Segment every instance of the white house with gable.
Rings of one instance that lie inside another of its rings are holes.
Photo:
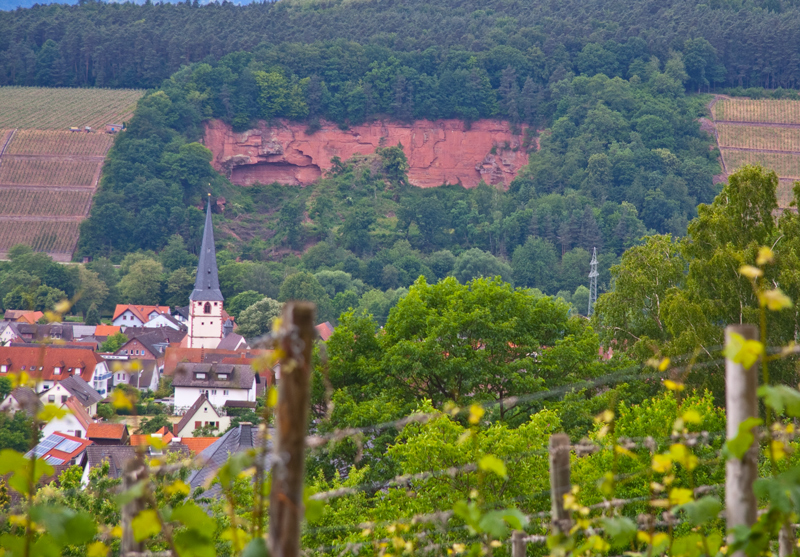
[[[186,363],[180,365],[174,374],[173,381],[176,411],[188,408],[196,402],[198,395],[205,394],[213,406],[221,409],[227,401],[245,401],[252,402],[256,400],[258,386],[261,380],[249,364],[222,364],[200,363]]]

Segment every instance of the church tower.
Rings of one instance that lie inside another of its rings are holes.
[[[195,285],[189,302],[188,344],[189,348],[216,348],[223,337],[223,297],[220,290],[214,242],[213,227],[211,212],[211,200],[209,195],[208,205]]]

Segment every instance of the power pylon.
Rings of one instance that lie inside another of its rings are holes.
[[[597,278],[599,275],[597,268],[598,264],[596,246],[593,250],[593,255],[590,264],[590,274],[589,272],[590,286],[589,288],[590,294],[587,315],[590,316],[593,314],[593,307],[597,298]]]

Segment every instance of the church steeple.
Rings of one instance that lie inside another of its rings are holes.
[[[219,287],[219,281],[215,250],[213,230],[213,224],[211,214],[211,199],[209,194],[204,230],[194,289],[190,297],[190,301],[214,301],[223,302],[223,297]]]

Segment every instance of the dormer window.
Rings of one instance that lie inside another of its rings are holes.
[[[217,376],[219,380],[227,380],[228,378],[228,374],[224,373],[222,374],[218,374],[218,376]]]
[[[206,373],[196,373],[195,376],[196,379],[206,379]]]
[[[80,375],[82,371],[82,368],[75,368],[75,373],[76,375]]]
[[[8,371],[8,366],[4,364],[5,365],[0,365],[0,372],[5,373]]]

